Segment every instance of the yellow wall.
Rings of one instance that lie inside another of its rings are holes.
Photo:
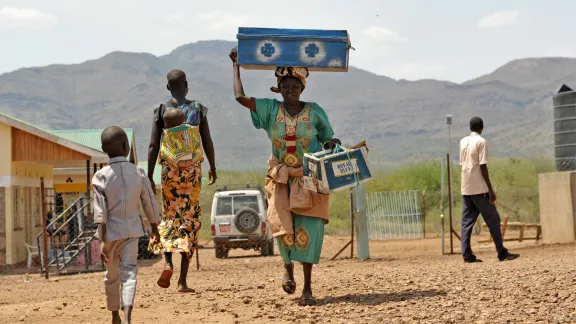
[[[58,174],[53,176],[54,184],[54,188],[56,192],[63,193],[67,193],[74,192],[83,193],[87,191],[86,182],[86,174],[64,175]],[[93,171],[91,169],[90,180],[92,182]],[[66,181],[69,177],[72,181],[72,183],[67,183]],[[90,191],[93,189],[90,185]]]
[[[27,258],[27,250],[24,242],[36,246],[35,239],[26,239],[27,231],[34,238],[41,229],[35,226],[41,222],[37,219],[41,216],[41,209],[34,206],[41,201],[36,201],[35,194],[35,190],[40,187],[40,178],[44,178],[46,188],[52,187],[52,166],[22,162],[11,162],[11,179],[12,185],[6,189],[6,235],[7,240],[6,255],[6,263],[13,264],[25,261]],[[30,192],[30,196],[26,196],[26,188],[31,188]],[[17,203],[14,196],[16,190],[19,198]],[[32,218],[31,222],[27,222],[28,217]],[[20,211],[16,216],[16,207]]]
[[[75,174],[71,175],[65,174],[55,174],[53,177],[55,186],[57,184],[69,184],[65,181],[69,178],[73,180],[72,184],[82,184],[86,187],[86,174],[84,173],[82,174]],[[90,180],[92,180],[93,173],[92,169],[90,175]],[[82,190],[86,192],[86,189]]]
[[[11,173],[12,148],[11,147],[11,127],[0,122],[0,176],[9,177]],[[13,237],[13,223],[11,218],[12,212],[12,195],[11,188],[5,188],[5,201],[3,202],[5,219],[5,227],[0,229],[0,232],[4,233],[5,237],[5,251],[0,251],[0,253],[5,254],[4,258],[7,264],[11,253],[11,244]]]
[[[86,191],[86,184],[55,184],[54,187],[55,191],[59,193],[85,193]]]
[[[5,259],[7,264],[13,264],[25,261],[27,258],[27,250],[25,246],[27,231],[33,238],[40,230],[36,226],[39,222],[38,218],[40,217],[39,208],[35,208],[36,197],[35,196],[35,190],[40,187],[40,178],[43,177],[45,181],[45,187],[49,188],[52,187],[52,166],[31,163],[19,162],[11,162],[11,155],[4,152],[11,153],[11,141],[7,142],[9,147],[5,148],[3,128],[0,124],[0,145],[4,151],[0,156],[0,173],[5,172],[2,176],[10,178],[10,185],[5,188],[5,204],[6,226],[5,230],[6,240],[6,251]],[[27,244],[36,245],[35,241],[29,238]],[[26,188],[31,188],[29,197],[26,194]],[[17,203],[15,199],[16,190],[19,198]],[[15,211],[18,210],[18,219],[15,218]],[[32,218],[31,222],[27,222],[28,217]]]
[[[11,162],[12,158],[11,153],[12,153],[11,146],[11,127],[5,124],[0,123],[0,175],[11,175]]]
[[[12,162],[12,170],[11,175],[21,177],[26,177],[38,179],[42,177],[45,179],[52,179],[53,167],[48,165],[35,164],[31,163],[21,162]]]

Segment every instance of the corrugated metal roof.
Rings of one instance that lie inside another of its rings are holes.
[[[101,134],[104,129],[85,129],[83,130],[50,130],[51,133],[66,139],[102,152],[101,145]],[[129,139],[130,143],[130,148],[132,148],[134,144],[133,142],[134,138],[133,133],[134,135],[133,129],[129,128],[123,128],[127,135]]]

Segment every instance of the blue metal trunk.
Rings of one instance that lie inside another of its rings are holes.
[[[244,69],[267,70],[272,70],[279,66],[306,67],[311,71],[347,72],[349,59],[350,39],[347,31],[326,30],[285,29],[240,27],[237,35],[238,43],[238,62]]]

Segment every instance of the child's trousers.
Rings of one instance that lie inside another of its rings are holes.
[[[137,263],[138,249],[138,238],[125,239],[107,242],[104,243],[103,253],[107,256],[109,262],[105,264],[107,270],[105,276],[105,291],[108,311],[118,311],[121,306],[133,306],[137,280],[136,278],[138,267]]]

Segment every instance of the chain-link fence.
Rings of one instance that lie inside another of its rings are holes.
[[[418,251],[433,250],[440,254],[442,250],[442,222],[444,226],[444,252],[460,253],[460,233],[462,214],[462,197],[460,193],[460,169],[456,161],[452,161],[452,169],[449,186],[448,169],[444,160],[418,162],[401,168],[367,185],[366,189],[367,217],[372,249],[371,255],[377,257],[388,253],[386,248],[396,245],[405,247],[412,246]],[[511,159],[500,159],[489,163],[489,174],[497,196],[496,205],[502,219],[502,232],[506,243],[515,246],[520,242],[524,244],[533,244],[541,238],[539,210],[538,173],[555,172],[555,163],[550,159],[539,158],[523,159]],[[473,234],[473,245],[493,248],[490,235],[480,215]],[[427,239],[419,242],[405,243],[397,241],[411,238],[411,234],[418,237],[421,224],[422,236]],[[452,228],[455,232],[450,245],[450,213],[452,220]],[[370,224],[374,223],[374,218],[379,219],[375,234]],[[450,212],[449,187],[452,194],[452,208]],[[409,198],[412,191],[418,199]]]
[[[419,193],[415,190],[395,192],[372,192],[366,193],[366,211],[368,234],[370,240],[419,239],[424,237],[423,220],[423,214],[421,209]]]

